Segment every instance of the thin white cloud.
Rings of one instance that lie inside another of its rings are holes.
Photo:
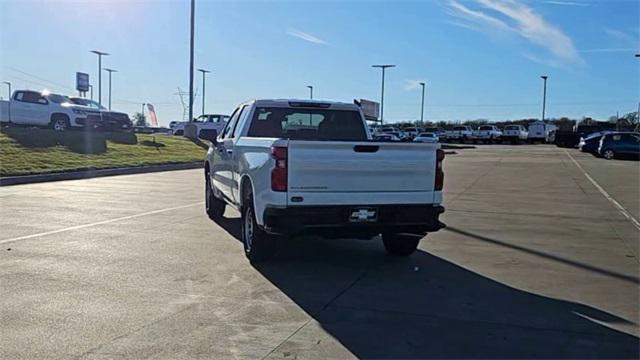
[[[482,9],[472,9],[455,0],[448,0],[448,13],[460,20],[476,25],[487,27],[491,29],[498,30],[509,33],[514,33],[532,43],[548,50],[557,62],[572,63],[582,63],[581,58],[571,39],[557,27],[546,20],[532,8],[517,0],[472,0],[478,5],[482,6]]]
[[[604,26],[603,30],[610,38],[620,43],[627,44],[631,46],[639,46],[640,39],[638,37],[622,31],[605,27]]]
[[[549,0],[547,1],[543,1],[543,3],[552,5],[569,6],[578,6],[582,7],[591,6],[591,4],[586,2],[567,1],[553,0]]]
[[[420,83],[425,82],[422,80],[411,79],[407,79],[406,78],[404,87],[405,91],[412,91],[417,89],[421,87]]]
[[[315,36],[305,32],[296,29],[290,28],[287,32],[288,35],[295,37],[314,44],[318,44],[323,45],[327,42]]]
[[[455,0],[449,0],[449,14],[462,20],[468,21],[472,23],[483,25],[487,25],[503,30],[511,30],[510,26],[501,20],[494,17],[488,15],[480,11],[475,11],[458,2]]]
[[[588,49],[580,50],[581,53],[600,53],[619,52],[634,52],[638,50],[631,48],[598,48],[596,49]]]

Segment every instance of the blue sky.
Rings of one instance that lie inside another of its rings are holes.
[[[240,102],[253,98],[290,97],[307,98],[307,85],[313,85],[315,98],[346,101],[356,98],[380,99],[380,71],[371,67],[372,63],[390,63],[398,65],[386,73],[385,118],[390,121],[415,120],[420,116],[420,81],[427,81],[426,120],[506,119],[541,116],[542,73],[549,76],[547,116],[600,117],[634,111],[640,99],[640,60],[632,56],[640,50],[639,0],[434,0],[430,1],[196,1],[196,65],[213,71],[207,78],[207,112],[228,113]],[[161,123],[182,118],[182,107],[176,91],[188,89],[189,1],[70,1],[2,0],[0,4],[0,80],[13,82],[14,88],[46,89],[73,94],[76,70],[90,73],[92,83],[97,84],[97,58],[88,51],[98,49],[113,54],[104,58],[103,66],[117,69],[113,79],[113,108],[132,113],[139,110],[142,102],[154,103]],[[103,73],[103,103],[107,102],[107,80]],[[195,113],[200,114],[202,97],[196,97]],[[199,95],[201,78],[197,72],[195,82]],[[6,97],[6,86],[0,93]]]

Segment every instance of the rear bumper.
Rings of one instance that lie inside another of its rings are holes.
[[[273,234],[314,234],[329,237],[370,237],[386,231],[420,234],[437,231],[446,226],[439,221],[439,215],[444,212],[444,207],[437,205],[430,205],[403,204],[401,205],[350,205],[328,206],[295,206],[283,208],[266,207],[263,217],[264,223],[264,230]],[[350,216],[353,212],[363,208],[376,210],[376,220],[359,222],[350,221]]]

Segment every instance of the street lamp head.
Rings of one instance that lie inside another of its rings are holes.
[[[197,69],[197,71],[204,73],[202,74],[206,73],[210,73],[211,71],[204,69]]]
[[[419,86],[420,85],[424,87],[426,84],[425,82],[419,82]]]
[[[12,84],[8,81],[3,81],[4,84],[10,85]]]
[[[118,72],[117,70],[109,68],[103,68],[103,70],[104,70],[111,73],[114,72]]]
[[[103,55],[107,56],[108,54],[109,56],[109,53],[103,52],[96,50],[92,50],[89,52],[96,54],[100,56]]]
[[[380,64],[376,65],[372,65],[372,67],[377,68],[391,68],[396,66],[397,65],[389,64]]]
[[[313,86],[309,85],[305,86],[310,89],[313,89]]]
[[[640,54],[635,54],[635,57],[640,58]]]
[[[544,75],[539,77],[541,77],[541,78],[545,80],[549,77],[545,75]]]

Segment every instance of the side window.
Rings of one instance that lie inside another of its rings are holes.
[[[238,121],[235,125],[234,130],[233,128],[232,138],[234,138],[238,137],[241,130],[242,126],[245,122],[244,120],[246,119],[250,109],[249,105],[245,105],[242,109],[240,113]]]
[[[240,108],[238,108],[232,113],[230,121],[229,121],[226,125],[223,131],[222,136],[223,139],[226,139],[231,131],[231,130],[235,125],[237,121],[239,116]]]
[[[24,91],[21,98],[20,101],[37,104],[47,104],[48,102],[40,93],[31,91]]]
[[[16,92],[16,94],[14,96],[14,100],[21,101],[25,101],[23,100],[24,94],[24,92],[20,91],[21,92]]]
[[[636,142],[636,138],[633,135],[629,134],[622,134],[622,136],[621,137],[623,142],[627,143],[632,144]]]

